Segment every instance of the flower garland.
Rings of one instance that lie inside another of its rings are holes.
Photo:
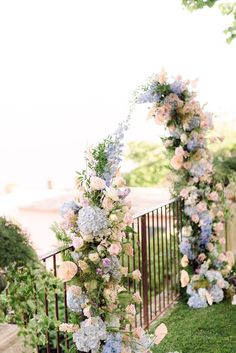
[[[200,308],[222,301],[224,297],[224,291],[229,285],[226,280],[234,263],[234,258],[231,252],[222,252],[223,239],[222,234],[224,227],[224,214],[223,210],[224,192],[222,183],[215,179],[211,153],[207,147],[207,131],[212,128],[212,115],[204,110],[196,99],[196,95],[190,88],[192,84],[188,81],[184,81],[180,77],[168,82],[166,74],[163,70],[160,75],[152,77],[147,85],[138,90],[135,95],[135,103],[152,103],[148,116],[153,118],[157,124],[164,126],[168,136],[162,139],[170,161],[170,167],[173,172],[172,191],[173,196],[184,198],[182,238],[180,245],[180,250],[183,255],[181,262],[183,269],[181,273],[181,287],[187,287],[188,301],[189,307]]]
[[[104,353],[149,353],[154,344],[159,343],[167,333],[166,325],[162,324],[156,329],[155,334],[151,336],[140,327],[135,328],[134,324],[136,312],[136,304],[140,304],[142,300],[139,292],[128,293],[126,288],[127,278],[137,281],[141,281],[141,274],[139,270],[128,273],[128,267],[122,267],[119,260],[121,255],[133,256],[133,249],[126,236],[133,229],[129,226],[133,220],[130,211],[131,204],[125,199],[130,189],[120,189],[125,183],[119,172],[120,155],[123,147],[122,140],[125,131],[128,127],[128,120],[120,124],[114,135],[110,136],[97,146],[89,151],[87,158],[88,170],[79,174],[78,181],[79,196],[78,201],[67,202],[61,209],[63,220],[55,229],[59,239],[63,240],[65,244],[73,244],[73,249],[67,256],[67,261],[62,262],[58,270],[58,277],[67,284],[67,305],[72,314],[70,323],[61,323],[59,330],[72,334],[75,347],[79,352]]]

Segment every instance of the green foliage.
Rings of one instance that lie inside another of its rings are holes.
[[[231,43],[232,41],[236,36],[236,2],[224,2],[226,3],[222,3],[218,6],[222,14],[225,15],[229,16],[229,15],[233,16],[233,20],[230,26],[224,31],[227,35],[227,39],[226,39],[228,43]],[[206,6],[210,8],[214,6],[219,0],[182,0],[182,4],[189,10],[192,11],[204,8]]]
[[[19,328],[19,334],[24,337],[25,344],[34,348],[38,345],[45,345],[46,341],[46,331],[56,332],[58,324],[53,310],[55,298],[55,293],[57,293],[59,301],[63,302],[63,286],[52,273],[48,272],[43,265],[39,264],[31,266],[27,266],[20,268],[14,264],[9,266],[6,275],[6,279],[9,285],[8,288],[8,293],[1,294],[0,299],[1,304],[0,313],[1,320],[4,321],[17,324]],[[48,316],[45,312],[45,293],[47,293],[47,299],[49,303],[49,311]]]
[[[160,320],[168,326],[168,334],[158,347],[153,350],[154,353],[173,352],[177,351],[184,353],[231,353],[235,352],[236,340],[235,336],[236,316],[236,307],[231,305],[229,301],[223,301],[225,302],[202,309],[191,309],[184,303],[180,303],[165,317]]]
[[[216,2],[220,0],[182,0],[183,5],[189,9],[191,11],[195,10],[200,9],[206,6],[211,8],[212,7],[213,7]]]
[[[0,217],[0,268],[5,268],[11,264],[15,263],[19,266],[23,266],[30,262],[37,262],[37,256],[33,248],[30,246],[29,241],[27,236],[22,230],[19,226],[9,221],[5,217]]]
[[[159,144],[143,141],[138,142],[130,142],[128,146],[129,150],[125,158],[132,161],[135,163],[136,167],[128,173],[127,172],[124,176],[128,186],[155,186],[164,180],[168,172],[167,166],[168,166],[163,149]]]

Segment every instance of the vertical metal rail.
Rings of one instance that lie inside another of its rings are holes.
[[[55,296],[55,317],[58,322],[59,319],[59,314],[58,299],[58,295],[55,291],[54,298]],[[57,353],[60,353],[60,339],[59,330],[57,330],[56,335],[56,347]],[[57,275],[57,267],[56,258],[56,254],[54,254],[53,257],[53,272],[56,277]]]
[[[141,216],[141,229],[142,235],[141,233],[142,241],[142,278],[143,298],[143,306],[144,326],[145,328],[149,326],[149,321],[148,300],[148,294],[149,290],[148,285],[148,273],[147,268],[148,270],[147,255],[147,234],[146,219],[146,215],[142,215],[144,216]]]

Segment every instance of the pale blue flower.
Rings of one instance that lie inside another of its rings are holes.
[[[209,290],[209,292],[213,300],[213,302],[218,303],[222,301],[224,297],[224,294],[223,289],[222,289],[216,285],[213,285]]]
[[[80,231],[82,235],[92,234],[95,236],[102,230],[106,229],[108,226],[107,218],[104,211],[99,208],[96,206],[89,206],[82,208],[79,212],[79,216],[78,221],[79,231]]]
[[[87,319],[82,322],[81,321],[80,329],[76,332],[73,335],[73,340],[78,350],[84,352],[98,353],[99,349],[100,349],[101,341],[105,340],[107,336],[106,333],[106,326],[102,319],[100,317],[96,317],[98,318]]]
[[[198,293],[195,293],[191,295],[188,301],[188,305],[193,308],[206,308],[208,305],[206,299],[202,297],[200,297]]]
[[[177,82],[177,80],[175,81],[174,82],[170,84],[170,87],[171,91],[177,95],[181,95],[186,89],[186,84],[183,82],[179,80]]]
[[[69,309],[75,312],[80,313],[82,312],[82,308],[84,305],[87,299],[86,295],[82,292],[81,291],[79,287],[75,286],[70,286],[67,292],[67,305]],[[78,291],[77,289],[78,287]]]
[[[107,338],[106,344],[104,345],[102,353],[120,353],[121,351],[122,337],[120,333],[115,333],[117,334],[109,334]]]
[[[70,210],[71,210],[76,214],[78,213],[81,208],[81,207],[78,203],[73,200],[72,201],[68,201],[66,202],[62,205],[60,210],[62,217]]]

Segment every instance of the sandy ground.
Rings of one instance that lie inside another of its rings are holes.
[[[50,190],[52,191],[34,192],[30,191],[23,194],[12,194],[0,196],[0,215],[5,215],[12,218],[21,224],[24,229],[30,234],[32,242],[39,255],[44,254],[58,247],[58,243],[51,229],[51,225],[55,222],[60,222],[60,206],[66,201],[72,200],[76,196],[76,192],[70,191],[60,191]],[[163,188],[132,188],[129,198],[132,202],[132,212],[134,216],[156,207],[159,205],[168,201],[170,197],[167,189]]]

